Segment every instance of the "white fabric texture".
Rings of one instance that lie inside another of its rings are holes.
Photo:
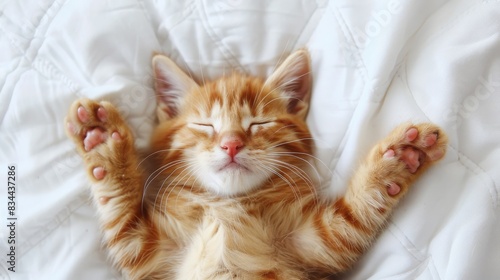
[[[90,203],[88,185],[82,162],[73,145],[65,136],[63,120],[71,103],[79,97],[108,100],[116,104],[137,136],[137,147],[145,147],[154,123],[155,100],[152,85],[151,57],[153,53],[164,53],[199,80],[214,79],[232,70],[266,77],[278,62],[295,49],[307,47],[311,53],[314,84],[308,123],[316,141],[318,156],[330,169],[321,171],[323,182],[335,195],[343,192],[357,164],[374,144],[399,123],[429,121],[440,125],[448,134],[450,141],[446,157],[419,180],[401,202],[382,234],[351,271],[338,277],[342,279],[498,279],[500,272],[499,188],[500,180],[500,18],[500,1],[474,0],[358,0],[246,1],[242,0],[140,1],[17,0],[0,2],[0,182],[5,185],[8,165],[15,164],[17,168],[17,212],[16,273],[7,272],[7,209],[6,188],[1,189],[0,279],[120,279],[120,275],[111,267],[101,246],[95,211]]]

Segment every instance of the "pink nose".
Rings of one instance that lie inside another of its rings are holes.
[[[229,135],[223,137],[220,144],[221,148],[226,151],[231,158],[235,158],[234,157],[237,153],[241,151],[241,150],[244,146],[243,140],[238,136],[234,135]]]

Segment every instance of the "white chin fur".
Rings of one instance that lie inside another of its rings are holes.
[[[216,194],[224,196],[234,196],[249,193],[259,187],[263,182],[262,178],[256,178],[257,176],[251,172],[244,170],[245,171],[237,170],[231,170],[229,171],[224,171],[213,174],[208,179],[207,176],[203,176],[207,179],[203,182],[205,186],[215,192]]]
[[[226,165],[227,159],[225,155],[219,158],[213,155],[209,155],[210,160],[200,160],[202,166],[196,172],[198,181],[206,188],[218,195],[225,196],[235,196],[249,193],[260,187],[270,175],[266,172],[260,170],[256,170],[250,166],[231,167],[221,168],[222,166]]]

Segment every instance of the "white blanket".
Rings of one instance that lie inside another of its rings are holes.
[[[139,1],[16,0],[0,2],[0,213],[0,279],[120,279],[119,274],[111,267],[101,246],[95,211],[90,203],[83,163],[64,133],[63,119],[71,102],[80,97],[109,100],[118,106],[136,134],[138,147],[145,146],[154,123],[154,101],[150,60],[153,53],[164,53],[199,79],[211,79],[234,70],[266,77],[280,60],[296,48],[307,47],[311,54],[314,81],[312,103],[308,121],[317,145],[317,154],[331,171],[322,171],[323,181],[336,194],[342,193],[357,164],[370,148],[397,124],[404,121],[431,121],[443,127],[450,139],[447,156],[419,180],[397,208],[386,229],[352,271],[338,278],[346,279],[500,279],[499,185],[500,181],[500,2],[492,0],[343,0],[261,1],[239,0]],[[13,217],[8,212],[8,166],[16,167],[16,207]],[[10,256],[10,239],[15,239],[15,272],[10,272]],[[15,232],[9,229],[10,218],[15,217]]]

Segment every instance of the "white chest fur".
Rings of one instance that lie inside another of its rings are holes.
[[[272,230],[259,219],[248,214],[246,210],[234,205],[219,205],[206,212],[200,226],[192,236],[190,244],[186,249],[181,266],[178,272],[178,279],[222,279],[235,277],[234,272],[240,271],[255,272],[269,271],[276,268],[274,238]]]

